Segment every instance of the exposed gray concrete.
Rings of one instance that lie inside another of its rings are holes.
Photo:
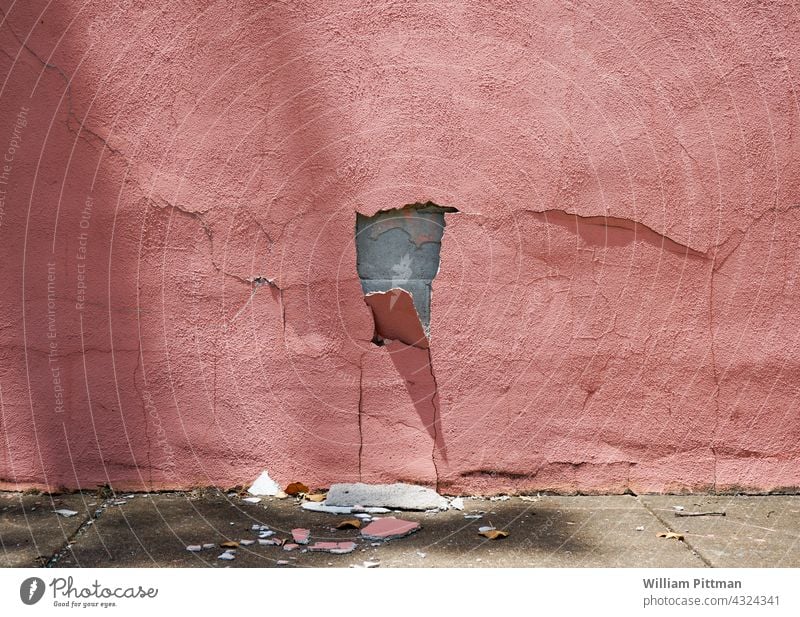
[[[432,489],[426,487],[401,483],[385,484],[342,483],[331,485],[325,501],[325,505],[350,507],[358,505],[362,506],[383,507],[407,510],[426,510],[435,508],[448,509],[448,501]]]
[[[62,548],[84,522],[90,518],[89,513],[98,502],[92,496],[79,494],[58,496],[38,495],[25,495],[18,493],[0,493],[0,567],[32,567],[44,565],[54,554]],[[54,513],[56,509],[78,511],[77,515],[66,517]]]
[[[800,496],[710,496],[696,495],[692,496],[641,496],[641,501],[668,526],[685,537],[686,542],[709,563],[716,567],[800,567]],[[677,517],[673,506],[684,507],[683,512],[725,512],[727,516]]]
[[[444,213],[456,211],[451,208],[441,208],[432,204],[421,206],[412,206],[380,212],[371,217],[358,215],[356,229],[357,267],[364,293],[387,291],[394,288],[404,289],[412,295],[415,307],[426,334],[430,335],[431,282],[438,272],[440,249],[445,223]]]

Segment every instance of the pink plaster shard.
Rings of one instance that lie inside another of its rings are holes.
[[[328,552],[334,554],[346,554],[354,551],[356,547],[356,543],[351,541],[345,541],[341,542],[317,542],[309,546],[309,550],[315,552]]]
[[[366,295],[365,300],[372,311],[375,324],[375,337],[381,340],[398,340],[408,345],[426,349],[430,346],[410,293],[403,289],[395,288],[385,292],[373,292]]]
[[[407,536],[417,531],[422,527],[418,522],[407,521],[391,517],[376,520],[361,530],[361,534],[365,539],[376,540],[389,540]]]

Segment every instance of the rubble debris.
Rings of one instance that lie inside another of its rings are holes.
[[[228,550],[219,555],[217,559],[223,560],[230,561],[235,559],[235,554],[232,550]]]
[[[362,513],[375,514],[388,513],[391,511],[387,508],[379,507],[364,507],[356,506],[352,507],[328,505],[326,501],[322,503],[304,502],[300,505],[304,509],[317,512],[322,512],[334,514],[351,514]]]
[[[483,533],[492,530],[496,529],[495,528],[494,526],[482,526],[478,528],[478,533]]]
[[[264,530],[259,532],[259,538],[262,539],[271,537],[271,536],[275,535],[275,532],[271,530]]]
[[[678,505],[675,505],[671,507],[676,511],[682,511],[686,509],[682,506]]]
[[[290,562],[285,560],[277,560],[276,563],[276,565],[281,566],[289,565]]]
[[[280,490],[280,486],[275,481],[271,479],[266,469],[255,481],[248,490],[251,495],[260,496],[275,496]]]
[[[215,548],[217,546],[213,543],[206,543],[202,545],[202,549],[205,550],[207,550]]]
[[[354,519],[347,519],[341,522],[336,525],[336,529],[360,529],[362,525],[362,521],[356,518]]]
[[[375,568],[380,567],[380,562],[376,561],[364,561],[363,563],[363,567],[366,568]]]
[[[295,543],[285,543],[283,546],[283,550],[288,551],[292,551],[297,549],[301,546],[300,545]]]
[[[483,517],[483,514],[465,514],[464,517],[466,519],[470,519],[475,520],[479,519]]]
[[[258,541],[259,545],[266,546],[270,545],[275,546],[281,546],[284,544],[284,540],[277,538],[261,538]]]
[[[508,531],[491,528],[483,531],[479,531],[479,534],[491,540],[503,539],[509,536],[509,532]]]
[[[241,546],[247,546],[255,544],[255,540],[246,539],[242,539],[238,541]]]
[[[539,495],[535,496],[526,496],[524,495],[519,497],[520,500],[526,502],[538,502],[540,499]]]
[[[59,515],[68,518],[74,516],[78,514],[78,512],[73,510],[67,509],[56,509],[54,512]]]
[[[309,541],[310,531],[309,529],[300,528],[296,528],[291,530],[292,537],[297,544],[308,544]]]
[[[288,498],[288,496],[284,491],[280,490],[274,495],[275,498],[280,499],[284,499]]]
[[[357,513],[353,515],[359,519],[364,520],[368,520],[373,519],[371,515],[367,513]]]
[[[365,539],[386,541],[407,536],[419,530],[422,526],[417,522],[407,521],[391,517],[386,517],[374,521],[361,530],[361,534]]]
[[[261,529],[261,525],[257,523],[255,523],[251,525],[251,530],[254,531],[258,531]]]
[[[406,510],[426,510],[434,508],[441,510],[448,510],[448,501],[432,489],[426,487],[400,483],[390,484],[377,484],[373,485],[361,483],[341,484],[333,484],[329,490],[325,504],[331,506],[352,507],[356,506],[379,507]]]
[[[307,500],[313,502],[321,502],[325,500],[328,494],[324,493],[316,493],[314,494],[305,494],[304,497]]]
[[[490,497],[490,501],[506,501],[510,499],[511,498],[507,495],[502,495],[498,496],[494,496]]]
[[[637,531],[644,531],[645,529],[645,527],[643,526],[638,526],[634,529]]]
[[[187,547],[186,545],[186,550],[190,552],[199,552],[204,548],[200,545],[188,545]]]
[[[726,516],[726,512],[719,511],[699,512],[685,512],[677,511],[673,514],[677,517],[689,517],[712,516]]]
[[[298,495],[302,493],[309,493],[309,487],[304,484],[300,482],[292,482],[283,490],[287,495],[294,496]]]
[[[317,542],[307,548],[313,552],[328,552],[334,554],[345,554],[353,552],[356,547],[356,543],[351,541],[344,541],[340,542]]]
[[[451,499],[449,505],[451,509],[455,509],[460,511],[464,509],[464,501],[462,497],[458,497]]]
[[[259,497],[246,497],[241,500],[247,503],[255,504],[261,502],[261,498]]]

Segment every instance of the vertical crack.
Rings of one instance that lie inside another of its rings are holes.
[[[431,400],[431,405],[433,409],[433,437],[431,455],[431,460],[433,465],[435,477],[435,490],[439,492],[439,472],[436,460],[436,451],[437,443],[440,437],[439,432],[439,426],[440,424],[438,398],[439,398],[438,385],[432,363],[432,354],[430,348],[428,348],[428,366],[433,383],[434,388]]]
[[[713,400],[715,408],[714,424],[712,430],[710,447],[713,458],[713,477],[712,492],[717,493],[717,472],[718,464],[715,443],[719,423],[720,407],[719,402],[720,382],[715,353],[714,314],[714,280],[716,255],[711,263],[710,272],[709,315],[710,349],[711,365],[714,382]]]
[[[358,416],[357,414],[359,438],[358,459],[358,478],[360,483],[362,480],[362,465],[363,443],[363,429],[362,425],[363,403],[363,371],[364,373],[363,363],[364,359],[362,354],[360,365],[359,383]]]

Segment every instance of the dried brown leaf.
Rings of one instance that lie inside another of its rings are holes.
[[[358,529],[362,527],[362,522],[358,519],[349,519],[341,521],[339,524],[335,525],[337,529]]]
[[[325,500],[327,494],[325,493],[319,493],[317,494],[306,494],[305,497],[306,500],[314,502],[321,502]]]
[[[285,493],[292,496],[297,495],[303,493],[308,493],[309,489],[306,485],[300,482],[291,482],[284,490]]]
[[[491,530],[480,531],[479,534],[492,540],[502,539],[509,536],[509,532],[504,530],[490,529]]]
[[[681,541],[685,538],[683,535],[673,532],[662,532],[657,534],[657,537],[661,538],[670,539],[675,539]]]
[[[227,541],[220,543],[219,547],[224,548],[237,548],[239,547],[239,543],[235,541]]]

